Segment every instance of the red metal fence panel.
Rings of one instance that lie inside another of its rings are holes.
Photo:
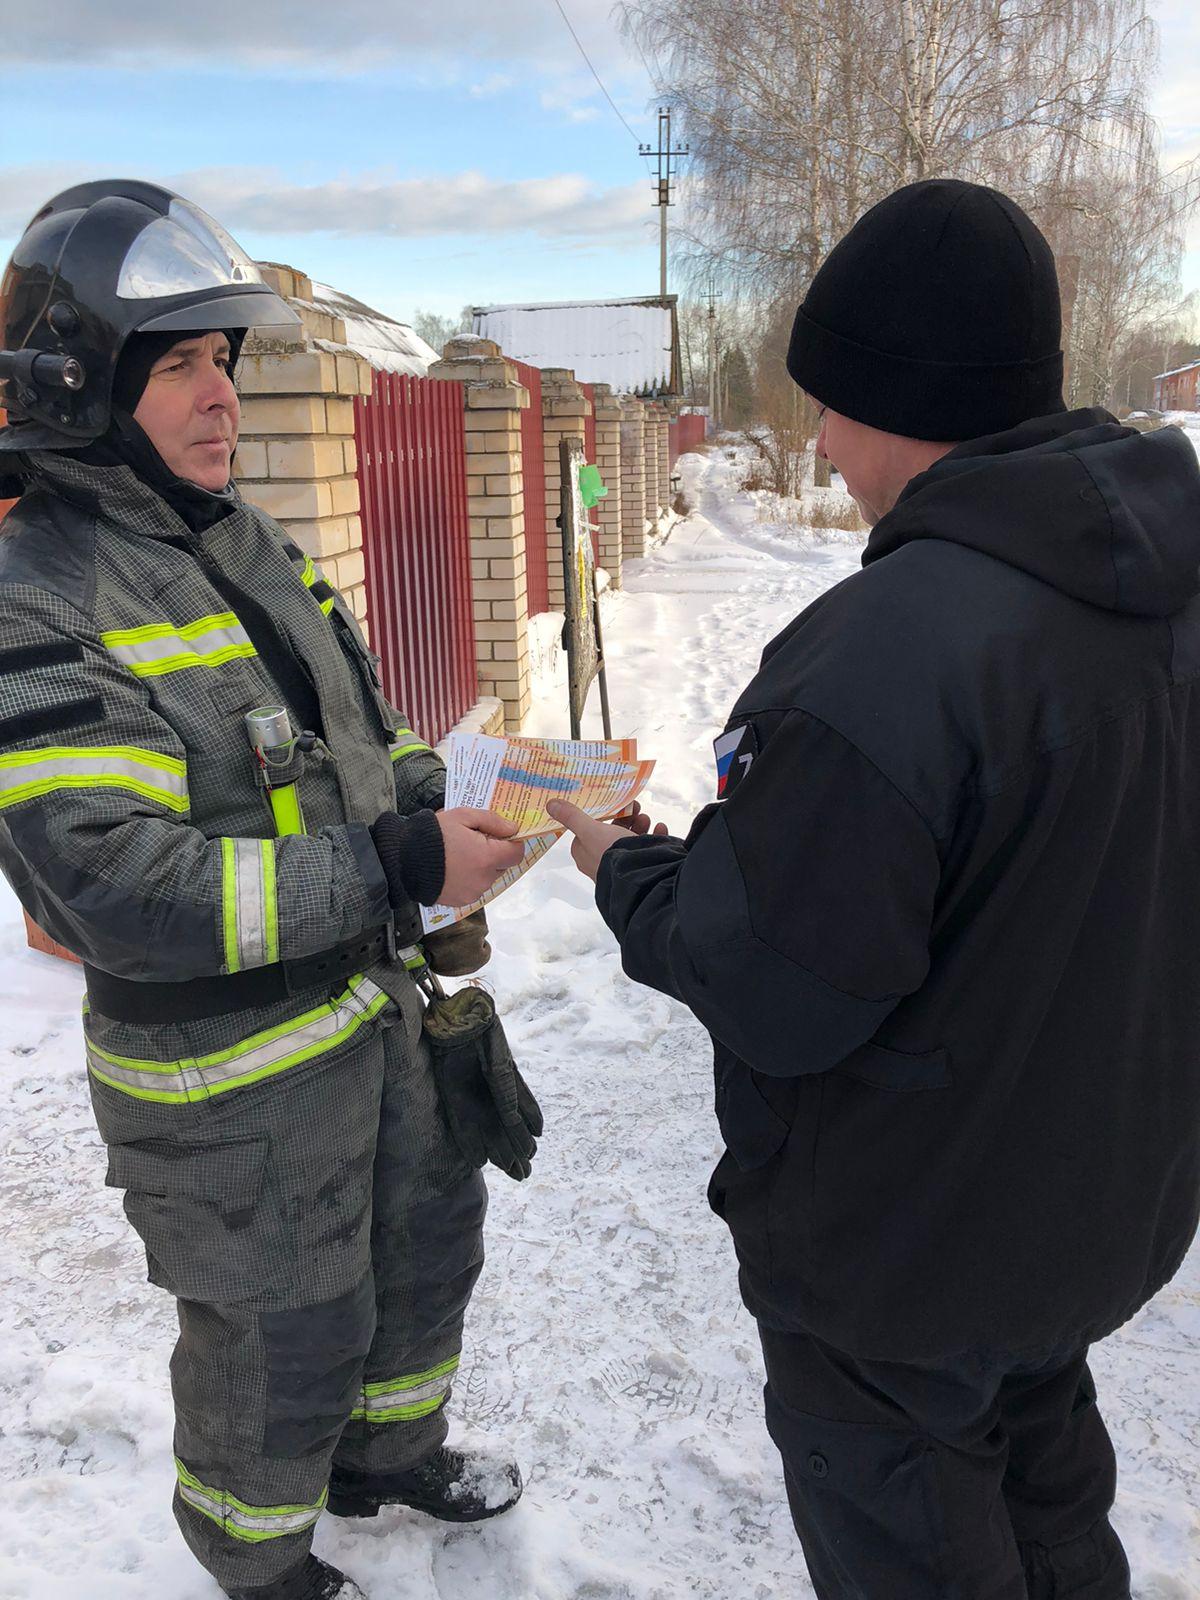
[[[706,437],[707,419],[704,415],[688,413],[672,420],[669,425],[669,460],[672,468],[680,455],[696,450],[702,445]]]
[[[461,385],[376,371],[371,395],[355,400],[355,422],[371,642],[379,657],[387,696],[410,716],[412,728],[433,745],[474,705],[478,697],[466,484],[464,401]]]
[[[541,370],[521,362],[515,362],[520,382],[529,390],[530,406],[521,412],[521,442],[524,502],[527,598],[528,613],[531,617],[550,610],[547,540],[545,464],[543,432]]]

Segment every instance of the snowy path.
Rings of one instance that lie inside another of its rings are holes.
[[[355,1574],[372,1600],[798,1600],[811,1595],[783,1501],[777,1458],[761,1422],[761,1372],[754,1331],[737,1298],[731,1247],[702,1195],[717,1148],[705,1036],[683,1010],[629,981],[563,846],[493,909],[494,982],[515,1048],[541,1098],[549,1129],[530,1182],[494,1179],[488,1262],[473,1309],[454,1411],[474,1430],[513,1442],[530,1483],[519,1511],[495,1524],[461,1532],[397,1511],[361,1525],[322,1521],[316,1547]],[[144,1284],[139,1248],[108,1189],[80,1065],[77,972],[25,951],[14,900],[0,884],[0,1046],[8,1087],[0,1108],[0,1600],[211,1600],[216,1592],[180,1544],[170,1514],[170,1421],[166,1361],[174,1330],[171,1302]],[[851,542],[814,546],[757,524],[748,498],[732,495],[725,461],[687,462],[699,506],[648,559],[632,565],[606,609],[615,728],[659,760],[648,808],[679,832],[712,792],[712,739],[765,641],[805,603],[858,565]],[[1139,1575],[1138,1600],[1196,1600],[1200,1580],[1200,1251],[1173,1286],[1094,1359],[1124,1469],[1118,1515]],[[536,707],[530,732],[561,734],[566,694]]]

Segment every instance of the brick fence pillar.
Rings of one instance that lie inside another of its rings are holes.
[[[371,392],[372,368],[353,352],[335,353],[321,346],[345,344],[345,325],[314,304],[311,281],[293,268],[263,264],[264,277],[301,316],[303,326],[283,340],[252,330],[244,344],[237,377],[243,415],[234,470],[244,497],[276,519],[302,549],[317,561],[328,580],[341,590],[357,619],[369,626],[354,426],[354,396]]]
[[[502,700],[506,730],[519,731],[531,702],[521,424],[521,411],[530,405],[528,392],[518,379],[516,367],[502,357],[498,344],[476,336],[451,340],[444,346],[443,359],[430,367],[428,377],[465,384],[466,465],[477,661],[480,694]]]
[[[670,426],[672,419],[670,411],[662,407],[658,438],[660,497],[660,503],[665,511],[670,511],[673,501],[671,486],[670,441]]]
[[[641,558],[645,551],[646,517],[645,470],[645,413],[642,401],[630,396],[623,399],[621,405],[622,418],[620,426],[622,543],[623,560]]]
[[[599,502],[599,565],[606,570],[614,588],[620,588],[622,567],[622,499],[621,448],[622,404],[609,385],[597,383],[594,388],[596,443],[596,463],[609,494]]]
[[[542,369],[543,432],[545,457],[547,545],[548,553],[549,601],[551,610],[563,610],[565,603],[562,554],[562,533],[557,521],[560,514],[560,442],[565,437],[576,437],[583,447],[585,435],[585,420],[591,409],[591,403],[569,369]]]

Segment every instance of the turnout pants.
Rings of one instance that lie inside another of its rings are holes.
[[[415,995],[402,1012],[390,1004],[353,1047],[195,1106],[148,1106],[93,1081],[93,1097],[110,1158],[109,1182],[126,1189],[126,1211],[145,1244],[151,1280],[177,1295],[180,1335],[170,1364],[176,1417],[176,1518],[193,1553],[224,1588],[264,1586],[305,1558],[334,1461],[363,1471],[401,1471],[432,1455],[446,1435],[445,1406],[459,1357],[464,1313],[481,1265],[486,1185],[454,1149],[440,1111]]]
[[[1098,1412],[1084,1350],[1037,1365],[990,1368],[964,1359],[940,1369],[851,1360],[807,1334],[760,1328],[767,1373],[766,1400],[768,1430],[782,1455],[790,1507],[818,1600],[1130,1600],[1130,1573],[1120,1542],[1108,1520],[1116,1485],[1115,1453]]]

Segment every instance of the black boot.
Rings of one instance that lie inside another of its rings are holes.
[[[515,1504],[521,1496],[523,1484],[517,1463],[442,1447],[430,1459],[406,1471],[391,1473],[362,1473],[334,1466],[331,1476],[326,1510],[341,1517],[374,1517],[384,1505],[403,1505],[449,1522],[473,1522],[499,1515]]]
[[[359,1587],[338,1570],[309,1553],[304,1563],[265,1586],[226,1592],[229,1600],[366,1600]]]

